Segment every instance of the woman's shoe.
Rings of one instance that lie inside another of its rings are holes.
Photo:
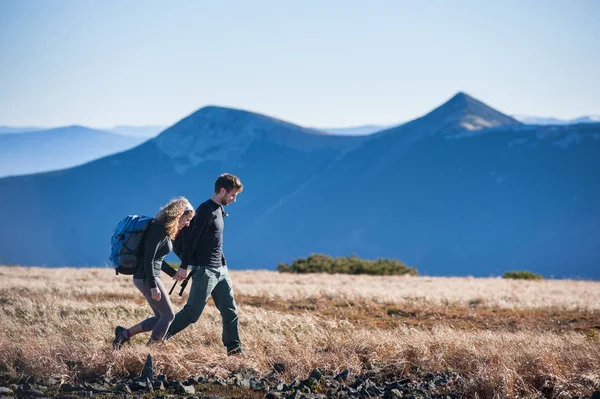
[[[128,342],[130,338],[125,338],[124,334],[122,333],[126,330],[125,328],[121,326],[117,326],[115,329],[115,337],[113,341],[113,349],[120,349],[122,345]]]

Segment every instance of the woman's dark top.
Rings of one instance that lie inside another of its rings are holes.
[[[156,278],[159,278],[161,270],[170,276],[174,276],[176,272],[169,264],[164,261],[164,257],[172,251],[172,243],[170,238],[166,233],[164,225],[157,222],[153,221],[146,232],[143,244],[141,262],[133,276],[134,279],[145,279],[147,285],[151,288],[156,288]]]

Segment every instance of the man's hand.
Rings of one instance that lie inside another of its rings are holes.
[[[159,289],[160,288],[151,288],[151,297],[156,301],[160,301],[161,297],[161,293]]]
[[[187,269],[185,269],[179,268],[173,278],[177,281],[183,281],[187,276]]]

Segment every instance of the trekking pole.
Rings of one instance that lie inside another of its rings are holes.
[[[177,284],[177,280],[176,280],[169,292],[169,295],[171,295],[171,293],[172,293],[174,289]]]
[[[179,294],[179,296],[182,296],[185,289],[187,285],[189,280],[192,276],[196,269],[192,269],[189,275],[183,280],[181,284],[181,288]]]

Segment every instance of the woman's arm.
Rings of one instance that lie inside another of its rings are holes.
[[[146,279],[150,288],[157,288],[156,277],[160,277],[155,275],[154,267],[156,256],[157,250],[161,247],[163,240],[160,234],[160,229],[152,228],[152,225],[150,230],[147,235],[144,244],[143,265],[146,275]],[[160,273],[160,269],[158,272]]]

